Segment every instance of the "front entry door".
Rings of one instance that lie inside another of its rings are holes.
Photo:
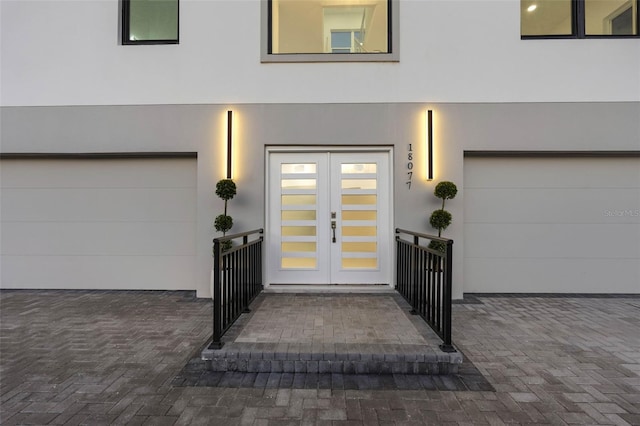
[[[267,283],[272,284],[390,284],[391,224],[389,152],[324,152],[282,153],[274,152],[269,155],[269,176],[267,206],[269,212],[267,235]]]

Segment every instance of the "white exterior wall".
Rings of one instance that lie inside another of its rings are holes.
[[[454,239],[454,297],[460,298],[465,288],[463,272],[464,236],[464,150],[640,151],[640,39],[520,40],[519,1],[458,1],[400,0],[400,63],[260,63],[260,4],[258,0],[180,0],[180,45],[128,46],[119,45],[119,1],[0,0],[0,103],[3,107],[0,149],[3,153],[197,152],[197,295],[208,296],[211,259],[212,222],[223,206],[213,193],[214,183],[224,175],[225,110],[234,109],[237,147],[235,161],[239,193],[229,206],[238,232],[264,226],[264,146],[278,144],[307,145],[395,145],[395,225],[429,233],[427,217],[439,204],[431,194],[438,180],[451,180],[459,185],[459,196],[446,204],[455,221],[444,235]],[[409,192],[399,175],[404,172],[407,144],[417,144],[416,156],[421,159],[424,139],[424,111],[434,108],[436,180],[427,183],[419,169]]]
[[[51,105],[88,105],[226,103],[452,102],[640,101],[640,39],[544,40],[520,40],[519,1],[460,1],[400,0],[400,63],[260,64],[260,2],[256,0],[180,0],[180,45],[124,46],[119,44],[119,2],[115,0],[60,1],[2,0],[0,4],[2,48],[2,105],[18,106]]]

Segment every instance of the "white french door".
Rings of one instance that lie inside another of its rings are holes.
[[[266,235],[267,257],[267,267],[266,276],[268,284],[389,284],[391,280],[391,192],[389,152],[271,152],[269,156],[267,198],[268,219]]]

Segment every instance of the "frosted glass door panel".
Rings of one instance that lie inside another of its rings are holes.
[[[317,209],[317,163],[293,163],[281,165],[280,183],[281,193],[281,235],[282,239],[280,265],[282,269],[315,269],[317,265],[317,231],[316,227]],[[297,206],[295,210],[289,210],[290,206]]]
[[[269,177],[267,202],[269,217],[267,235],[267,279],[269,284],[389,284],[391,280],[391,237],[389,152],[340,153],[336,152],[303,152],[297,153],[271,153],[269,159]]]
[[[322,253],[328,243],[322,241],[327,238],[328,228],[325,218],[327,214],[328,204],[325,193],[327,161],[326,154],[271,153],[269,157],[268,193],[267,202],[269,219],[267,233],[267,276],[272,283],[291,284],[316,283],[327,283],[328,256]]]
[[[332,251],[332,277],[336,283],[353,283],[357,282],[378,283],[388,282],[389,262],[390,211],[388,153],[339,153],[332,155],[332,179],[336,180],[332,194],[332,208],[337,210],[338,225],[337,232],[337,243]]]

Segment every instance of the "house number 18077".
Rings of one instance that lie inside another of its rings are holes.
[[[407,163],[407,173],[407,178],[405,183],[407,184],[409,190],[411,189],[413,172],[414,163],[413,162],[413,155],[412,144],[408,144]]]

